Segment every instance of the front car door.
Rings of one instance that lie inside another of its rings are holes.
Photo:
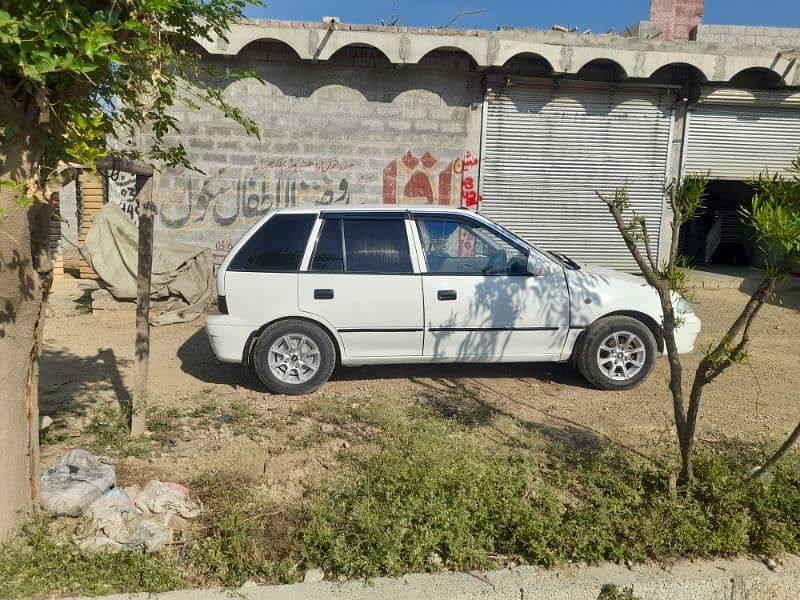
[[[543,258],[536,274],[529,273],[527,267],[529,248],[524,247],[500,230],[468,214],[418,212],[415,216],[415,237],[423,262],[423,298],[425,311],[424,356],[443,361],[476,360],[486,361],[559,360],[569,328],[569,295],[563,269]]]
[[[300,273],[298,294],[300,310],[321,318],[335,328],[344,345],[343,362],[353,362],[349,359],[420,357],[422,352],[423,324],[422,292],[419,268],[409,244],[410,225],[404,212],[325,211],[321,215],[321,222],[313,251],[306,269]]]

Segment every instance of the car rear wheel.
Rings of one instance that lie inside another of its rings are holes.
[[[626,390],[637,386],[650,374],[655,362],[657,347],[654,335],[646,325],[636,319],[625,316],[611,316],[599,320],[588,328],[578,350],[576,362],[579,370],[588,381],[598,388],[609,390]]]
[[[267,389],[275,393],[294,395],[306,394],[314,391],[329,379],[335,365],[335,349],[329,335],[318,326],[305,321],[293,319],[279,322],[270,326],[261,333],[255,345],[253,359],[256,372]]]

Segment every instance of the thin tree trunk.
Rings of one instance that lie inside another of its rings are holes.
[[[143,435],[146,429],[146,419],[148,399],[148,387],[150,344],[150,326],[149,322],[153,245],[154,213],[152,198],[153,178],[139,175],[137,181],[139,191],[138,264],[136,324],[135,353],[135,387],[131,412],[131,437],[137,437]]]

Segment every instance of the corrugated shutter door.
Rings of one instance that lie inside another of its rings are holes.
[[[788,168],[800,149],[800,108],[796,99],[783,92],[777,92],[772,98],[766,90],[758,94],[748,94],[739,90],[718,90],[714,92],[701,92],[700,102],[688,111],[685,155],[683,172],[687,174],[700,173],[709,173],[712,178],[734,180],[749,180],[766,168],[776,171]]]
[[[627,181],[634,208],[646,217],[653,247],[657,248],[664,201],[663,188],[667,175],[671,123],[675,94],[666,89],[611,87],[561,81],[559,85],[523,84],[510,86],[488,100],[481,173],[482,212],[541,248],[561,251],[575,259],[628,270],[636,270],[635,264],[623,242],[606,207],[594,192],[610,194]]]

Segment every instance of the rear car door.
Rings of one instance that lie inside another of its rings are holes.
[[[475,360],[498,361],[529,360],[559,360],[569,328],[569,296],[563,271],[548,261],[543,261],[539,273],[531,274],[527,271],[528,248],[521,247],[517,242],[472,216],[421,212],[415,215],[419,243],[425,263],[423,267],[423,293],[425,312],[424,355],[436,360]]]
[[[335,328],[343,343],[345,358],[419,357],[422,353],[423,325],[422,292],[419,269],[410,249],[409,234],[410,225],[403,211],[350,212],[326,211],[321,214],[321,225],[307,269],[301,272],[299,279],[299,304],[301,310],[321,318]]]

